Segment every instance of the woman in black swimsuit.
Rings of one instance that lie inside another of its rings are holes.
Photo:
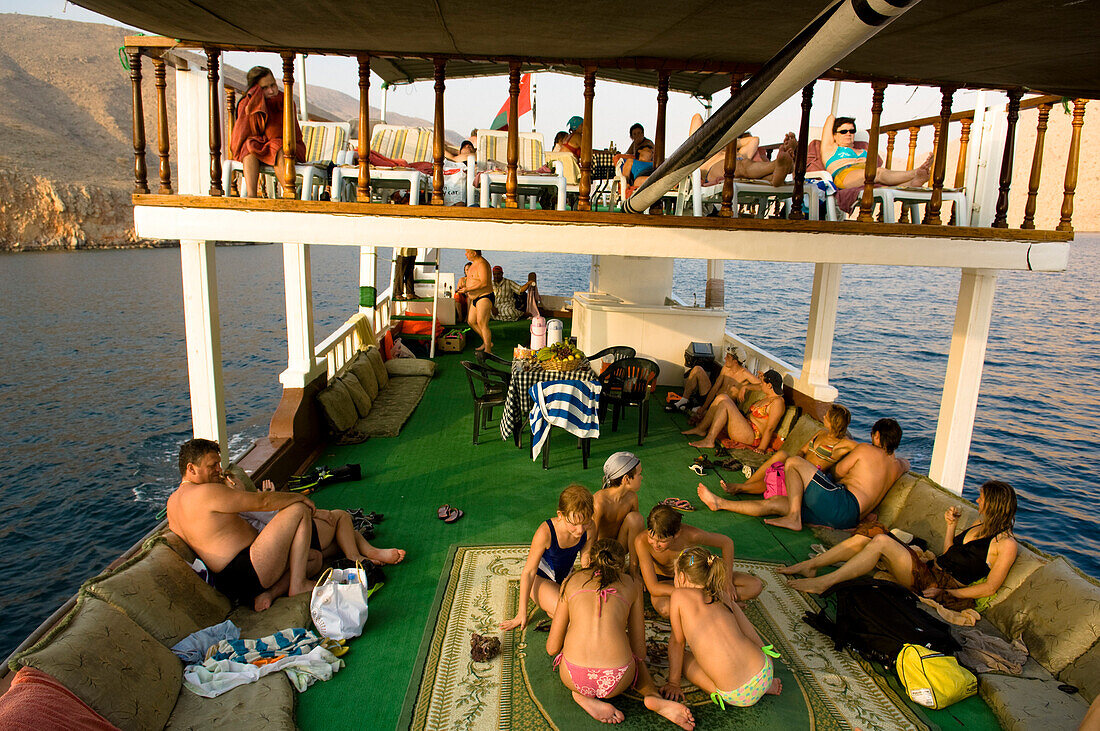
[[[1017,544],[1012,532],[1017,503],[1014,489],[1004,481],[988,481],[981,487],[977,503],[979,512],[977,521],[956,538],[956,526],[962,511],[956,506],[945,511],[946,528],[943,554],[931,560],[899,541],[890,533],[878,535],[835,572],[822,577],[815,577],[817,568],[836,561],[832,551],[792,568],[810,577],[791,581],[791,587],[810,593],[821,593],[837,583],[871,572],[881,557],[897,582],[953,610],[973,608],[975,599],[992,596],[1002,585],[1016,557]]]

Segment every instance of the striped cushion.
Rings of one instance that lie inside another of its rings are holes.
[[[401,127],[380,124],[375,126],[372,136],[370,147],[384,156],[393,159],[401,158],[409,132],[418,133],[415,128]]]
[[[349,125],[338,123],[307,123],[301,124],[305,146],[305,154],[298,159],[314,162],[334,162],[337,153],[343,151],[346,147],[349,131]]]

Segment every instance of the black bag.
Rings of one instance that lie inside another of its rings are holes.
[[[824,610],[817,613],[806,613],[802,620],[832,639],[837,649],[850,648],[867,660],[880,663],[889,670],[893,669],[897,656],[904,644],[920,645],[947,654],[952,654],[961,648],[952,636],[946,623],[925,611],[918,603],[916,596],[906,588],[892,582],[863,578],[839,583],[825,594],[836,594],[836,619],[830,619]]]

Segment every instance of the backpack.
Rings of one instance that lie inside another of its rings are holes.
[[[881,664],[891,671],[904,644],[920,645],[942,653],[952,654],[961,648],[951,635],[947,624],[923,610],[912,593],[908,589],[892,582],[863,578],[839,583],[825,594],[836,594],[836,619],[829,619],[825,610],[815,613],[806,613],[802,620],[832,639],[836,649],[850,648],[867,660]]]

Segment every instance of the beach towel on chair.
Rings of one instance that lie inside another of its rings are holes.
[[[598,407],[601,383],[577,380],[539,381],[529,388],[529,395],[534,403],[529,416],[532,435],[532,460],[540,454],[548,438],[552,426],[557,426],[580,438],[599,438]]]

